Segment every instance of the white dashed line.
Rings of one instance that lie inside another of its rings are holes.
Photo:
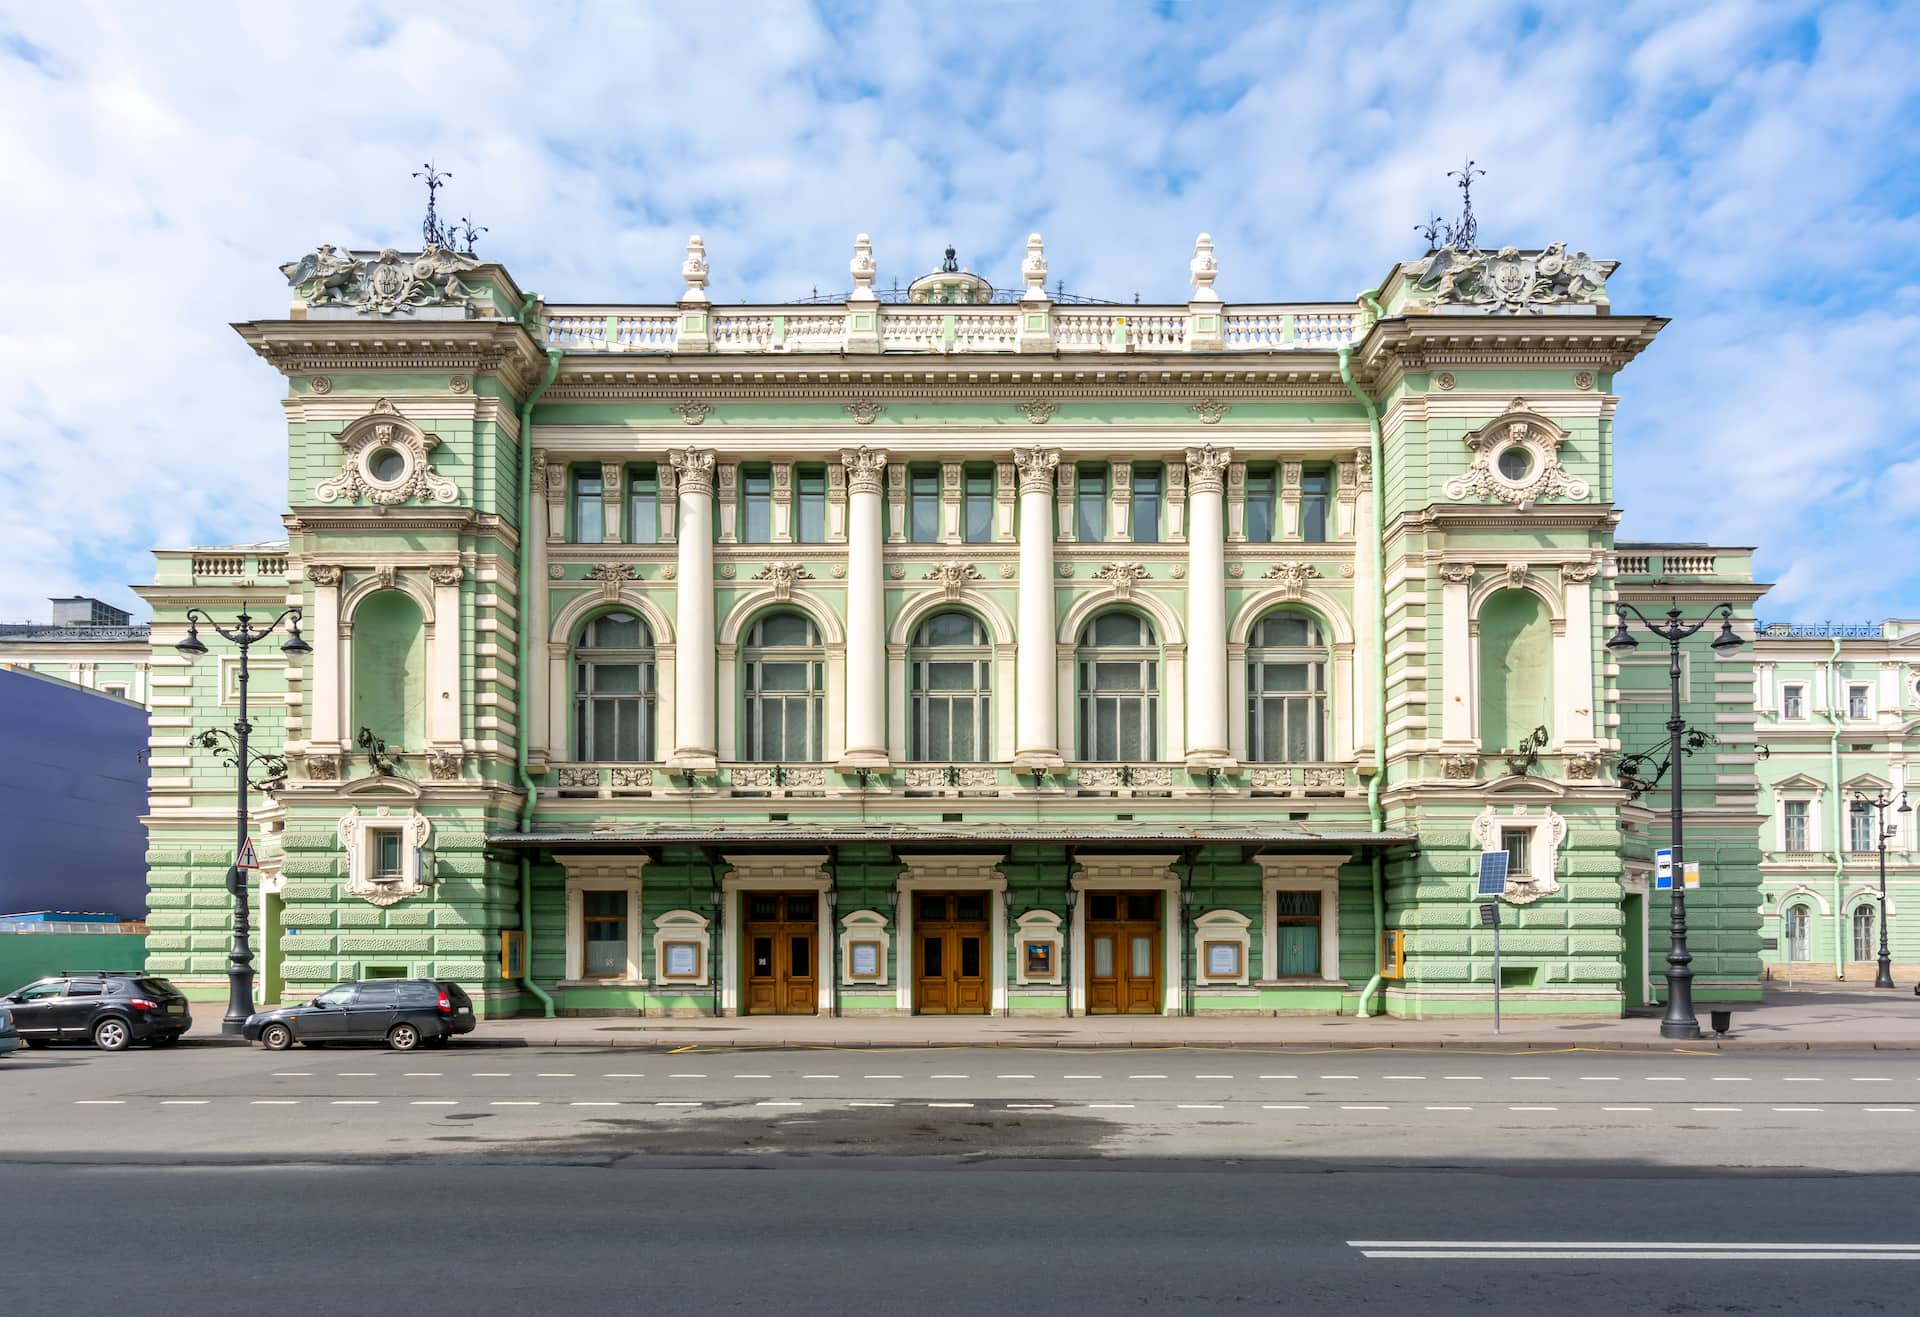
[[[1712,1082],[1751,1082],[1750,1077],[1726,1076],[1711,1076]]]
[[[503,1106],[537,1106],[542,1104],[538,1101],[530,1100],[497,1100],[490,1103],[490,1105]]]
[[[754,1105],[761,1107],[800,1107],[804,1105],[801,1101],[770,1100],[758,1102]]]
[[[866,1080],[898,1080],[904,1077],[898,1074],[869,1074],[862,1077]]]
[[[1062,1077],[1067,1080],[1099,1080],[1103,1076],[1096,1074],[1067,1074]]]
[[[1483,1077],[1479,1075],[1446,1075],[1441,1078],[1450,1081],[1477,1081],[1482,1079]]]
[[[1690,1109],[1697,1113],[1729,1113],[1743,1111],[1741,1107],[1717,1106],[1711,1106],[1705,1107],[1697,1106]]]
[[[1197,1080],[1232,1080],[1234,1076],[1230,1074],[1197,1074],[1193,1077]]]
[[[572,1101],[569,1105],[577,1107],[616,1107],[620,1105],[617,1101]]]
[[[511,1072],[473,1072],[471,1077],[511,1077]]]
[[[336,1077],[375,1077],[375,1072],[336,1072]]]
[[[1602,1110],[1606,1112],[1650,1112],[1653,1108],[1646,1106],[1603,1106]]]
[[[1549,1081],[1551,1077],[1543,1075],[1513,1075],[1508,1078],[1514,1081]]]
[[[1869,1113],[1912,1113],[1916,1109],[1911,1107],[1867,1107],[1863,1109]]]
[[[1382,1077],[1387,1080],[1410,1081],[1423,1081],[1426,1077],[1422,1075],[1386,1075]]]
[[[892,1101],[850,1101],[847,1105],[851,1107],[880,1108],[889,1108],[895,1105]]]
[[[442,1072],[404,1072],[403,1077],[442,1077]]]
[[[681,1108],[689,1108],[700,1107],[704,1103],[697,1101],[658,1101],[652,1104],[656,1107]]]
[[[970,1102],[930,1102],[926,1105],[931,1108],[971,1108],[974,1104]]]
[[[668,1076],[669,1078],[678,1079],[706,1079],[707,1075],[700,1073],[675,1073]]]
[[[410,1105],[435,1106],[443,1106],[458,1105],[452,1100],[414,1100]]]
[[[1204,1104],[1182,1103],[1177,1105],[1178,1109],[1199,1109],[1216,1110],[1223,1109],[1222,1104]]]
[[[1643,1082],[1685,1082],[1685,1078],[1677,1076],[1643,1076]]]
[[[559,1077],[572,1078],[576,1076],[573,1072],[539,1072],[535,1077]]]
[[[771,1074],[737,1074],[731,1077],[736,1080],[745,1079],[767,1079],[771,1078]]]
[[[94,1100],[76,1100],[75,1105],[124,1105],[126,1100],[108,1099],[98,1099]]]
[[[1508,1110],[1516,1112],[1533,1112],[1556,1111],[1560,1108],[1556,1106],[1517,1106],[1509,1106]]]
[[[1122,1103],[1091,1103],[1087,1105],[1087,1109],[1134,1109],[1134,1104]]]
[[[601,1077],[612,1078],[638,1078],[645,1077],[643,1072],[607,1072]],[[743,1076],[736,1076],[737,1079]]]
[[[1777,1113],[1810,1113],[1824,1111],[1821,1107],[1791,1106],[1786,1107],[1776,1106],[1771,1109]]]
[[[808,1080],[836,1080],[841,1077],[836,1074],[804,1074],[802,1078]]]
[[[971,1077],[965,1074],[935,1074],[929,1077],[934,1080],[965,1080]]]
[[[1344,1074],[1324,1074],[1318,1077],[1324,1080],[1353,1080],[1358,1078],[1358,1075]]]
[[[1580,1076],[1581,1081],[1586,1082],[1618,1082],[1619,1076],[1589,1076]]]
[[[1036,1077],[1031,1074],[1001,1074],[996,1076],[997,1079],[1008,1080],[1030,1080]]]
[[[1309,1105],[1305,1104],[1263,1104],[1262,1109],[1267,1110],[1284,1110],[1293,1111],[1310,1109]]]
[[[202,1099],[200,1100],[162,1100],[160,1105],[207,1105],[209,1100]]]
[[[1031,1103],[1008,1103],[1008,1110],[1044,1110],[1053,1109],[1054,1104]]]
[[[1852,1082],[1892,1082],[1890,1077],[1868,1076],[1856,1076],[1852,1078]]]
[[[250,1105],[299,1105],[299,1100],[253,1100]]]
[[[1790,1077],[1784,1077],[1783,1082],[1824,1082],[1823,1077]]]
[[[1474,1109],[1470,1106],[1458,1105],[1431,1105],[1423,1108],[1428,1111],[1470,1111]]]
[[[1391,1109],[1385,1105],[1342,1105],[1340,1109],[1346,1110],[1363,1111],[1381,1111]]]
[[[312,1077],[312,1072],[272,1072],[273,1077]]]
[[[1163,1080],[1168,1077],[1164,1074],[1134,1074],[1128,1076],[1128,1080]]]
[[[379,1100],[334,1100],[331,1105],[380,1105]]]
[[[1292,1074],[1263,1074],[1257,1077],[1262,1080],[1292,1080],[1297,1079],[1297,1076]]]

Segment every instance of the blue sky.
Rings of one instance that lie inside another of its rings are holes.
[[[0,17],[0,237],[11,254],[0,438],[0,620],[44,617],[44,595],[83,592],[134,605],[126,585],[151,578],[150,547],[274,538],[285,501],[280,382],[226,326],[286,309],[278,265],[322,241],[366,247],[415,241],[422,202],[410,172],[429,156],[454,175],[445,204],[489,227],[481,249],[552,300],[669,301],[688,232],[704,235],[720,301],[842,288],[854,233],[872,233],[884,283],[922,273],[950,240],[970,267],[1012,283],[1025,234],[1038,229],[1069,291],[1179,300],[1195,232],[1215,235],[1227,300],[1350,298],[1417,250],[1416,221],[1455,205],[1444,173],[1470,154],[1489,171],[1475,193],[1484,242],[1554,242],[1624,262],[1610,289],[1617,309],[1672,317],[1656,346],[1621,377],[1618,454],[1622,536],[1757,545],[1766,616],[1812,621],[1920,615],[1920,378],[1906,364],[1920,345],[1920,6],[1909,4],[885,4],[761,3],[287,7],[23,5]]]

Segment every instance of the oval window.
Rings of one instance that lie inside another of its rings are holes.
[[[1497,464],[1500,474],[1508,480],[1517,482],[1525,479],[1529,473],[1533,464],[1531,455],[1526,448],[1517,445],[1506,448],[1498,455]]]
[[[406,461],[402,454],[390,448],[383,448],[373,453],[369,458],[368,467],[371,475],[377,481],[388,483],[399,480],[405,472]]]

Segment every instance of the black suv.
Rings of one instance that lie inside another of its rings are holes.
[[[246,1020],[243,1032],[247,1041],[259,1041],[269,1050],[284,1050],[296,1042],[310,1046],[349,1041],[385,1041],[392,1049],[406,1051],[421,1046],[442,1046],[457,1034],[470,1032],[476,1024],[470,997],[457,983],[424,979],[377,979],[344,983],[322,993],[310,1003],[257,1012]]]
[[[137,971],[106,971],[102,972],[66,972],[37,980],[0,1000],[11,1010],[17,1032],[28,1047],[45,1047],[56,1041],[91,1041],[103,1051],[120,1051],[136,1041],[161,1046],[174,1044],[192,1024],[187,999],[170,981]]]

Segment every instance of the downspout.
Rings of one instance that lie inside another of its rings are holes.
[[[1356,385],[1351,370],[1351,345],[1337,349],[1340,378],[1366,413],[1369,426],[1370,456],[1374,487],[1371,503],[1370,534],[1376,552],[1366,585],[1377,638],[1373,651],[1374,708],[1374,770],[1367,782],[1367,805],[1370,828],[1377,833],[1383,830],[1384,818],[1380,797],[1386,764],[1386,690],[1384,568],[1384,474],[1383,447],[1378,409],[1371,397]],[[1357,1013],[1362,1018],[1369,1018],[1368,1004],[1383,986],[1383,946],[1385,927],[1383,862],[1377,845],[1371,857],[1371,900],[1373,927],[1374,973],[1362,990]],[[1377,321],[1385,316],[1372,290],[1361,297]]]
[[[523,601],[530,588],[545,588],[537,583],[530,585],[532,570],[532,546],[528,511],[532,503],[532,455],[531,428],[533,407],[555,379],[563,357],[560,349],[547,348],[547,369],[520,409],[517,518],[519,530],[516,575],[520,597]],[[521,833],[531,832],[536,804],[536,789],[527,770],[531,716],[526,701],[530,640],[524,621],[529,612],[523,606],[515,633],[515,671],[522,700],[515,721],[515,773],[523,796],[518,826]],[[523,971],[519,985],[540,1003],[545,1018],[553,1018],[557,1012],[553,999],[532,978],[532,895],[530,854],[523,848],[519,855],[519,915],[525,944]],[[521,309],[518,322],[531,333],[536,299],[529,294]]]
[[[1834,861],[1833,892],[1834,971],[1836,980],[1845,980],[1844,909],[1844,853],[1841,848],[1842,830],[1844,819],[1838,746],[1841,730],[1837,699],[1838,693],[1837,664],[1841,648],[1840,640],[1833,637],[1826,667],[1826,712],[1831,728],[1829,747],[1829,772],[1832,800],[1830,837]]]

